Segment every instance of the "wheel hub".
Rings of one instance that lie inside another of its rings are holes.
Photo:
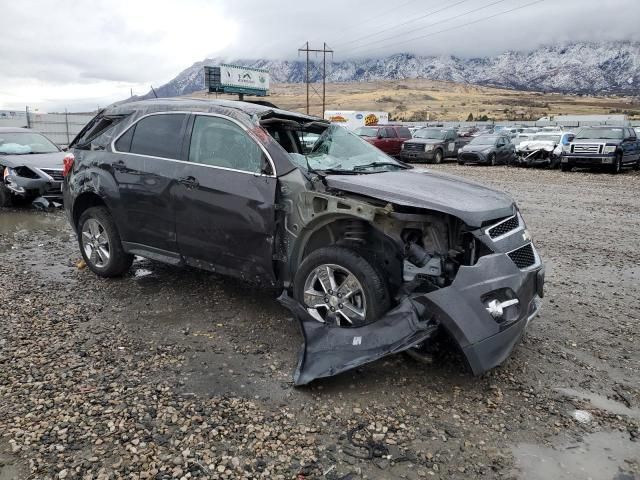
[[[363,288],[359,280],[347,269],[338,265],[330,264],[324,264],[315,268],[307,277],[304,288],[304,302],[307,310],[313,318],[321,322],[332,322],[342,326],[358,326],[365,323],[366,315],[366,305]]]

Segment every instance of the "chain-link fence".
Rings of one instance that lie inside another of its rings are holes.
[[[41,113],[26,111],[21,112],[12,112],[12,114],[0,115],[0,127],[28,127],[45,135],[58,145],[68,145],[84,126],[95,116],[95,112],[83,113]]]

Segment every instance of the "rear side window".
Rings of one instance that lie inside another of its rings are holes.
[[[115,126],[128,116],[128,114],[118,115],[104,115],[101,111],[83,128],[69,146],[70,148],[87,149],[91,149],[94,142],[96,142],[100,148],[109,141],[100,142],[97,138],[112,130]]]
[[[399,136],[403,138],[411,138],[412,136],[410,130],[406,127],[399,127],[398,130]]]
[[[181,135],[182,127],[186,117],[186,114],[162,114],[146,117],[139,121],[115,142],[117,151],[167,158],[178,158],[181,139]]]
[[[397,137],[395,130],[392,128],[387,127],[387,128],[384,129],[384,137],[387,138],[393,138]]]

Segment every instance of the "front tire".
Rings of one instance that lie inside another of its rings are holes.
[[[488,159],[487,165],[491,166],[495,166],[495,163],[496,159],[495,154],[491,154]]]
[[[388,311],[390,304],[390,296],[383,275],[362,256],[350,249],[331,245],[314,251],[301,263],[294,278],[293,297],[302,304],[313,318],[320,322],[336,324],[342,327],[358,327],[375,321]]]
[[[571,167],[569,165],[565,164],[561,164],[561,171],[563,172],[567,172],[571,171]]]
[[[13,206],[13,196],[11,192],[5,184],[4,184],[2,179],[0,179],[0,207],[8,208]]]
[[[79,245],[83,258],[87,265],[93,272],[102,277],[115,277],[120,276],[129,270],[133,261],[133,255],[128,254],[124,251],[116,224],[108,210],[104,207],[92,207],[83,212],[78,222],[77,228]]]
[[[622,156],[621,154],[617,154],[616,156],[614,165],[612,167],[612,172],[613,174],[617,174],[621,173],[622,169]]]
[[[435,154],[434,155],[434,162],[435,164],[439,164],[442,162],[443,158],[443,154],[441,150],[436,150]]]

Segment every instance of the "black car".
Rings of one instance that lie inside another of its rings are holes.
[[[412,168],[391,158],[346,129],[314,117],[243,102],[188,99],[157,99],[117,105],[101,111],[72,142],[74,160],[65,164],[64,200],[68,219],[77,234],[80,250],[89,268],[99,276],[112,277],[126,273],[136,255],[175,265],[189,265],[284,289],[282,300],[297,316],[304,332],[306,350],[295,380],[297,384],[333,374],[392,353],[424,345],[440,328],[452,333],[476,374],[503,362],[532,318],[538,313],[545,271],[516,205],[507,195],[456,177]],[[310,150],[299,139],[306,133],[319,135]]]
[[[444,159],[449,157],[456,158],[459,148],[467,142],[460,138],[454,129],[428,128],[424,128],[415,132],[413,138],[404,142],[401,147],[400,160],[407,162],[432,162],[438,164]]]
[[[515,159],[515,147],[508,137],[501,135],[482,135],[475,138],[470,142],[458,151],[458,164],[463,165],[467,163],[475,163],[493,166],[499,164],[511,164]]]
[[[598,126],[596,127],[585,127],[578,131],[570,145],[562,151],[561,162],[561,171],[568,171],[576,167],[603,167],[608,169],[613,173],[620,173],[624,167],[632,167],[640,170],[640,142],[633,128],[609,126]]]
[[[0,179],[0,207],[7,207],[12,205],[16,200],[29,201],[41,196],[53,200],[61,200],[62,194],[61,189],[64,152],[48,138],[32,129],[4,127],[0,130],[0,171],[2,175]]]

